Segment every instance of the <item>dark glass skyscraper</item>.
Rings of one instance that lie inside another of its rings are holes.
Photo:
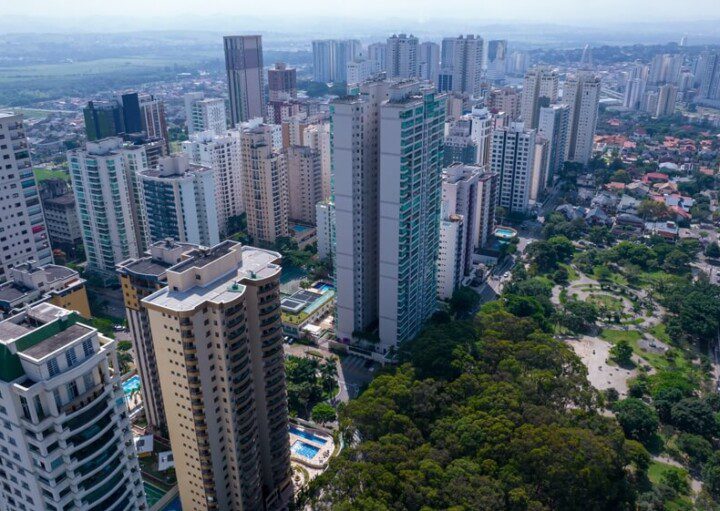
[[[251,36],[224,36],[224,43],[225,58],[228,81],[231,116],[233,126],[256,117],[264,117],[264,104],[263,100],[264,82],[262,43],[261,35]]]

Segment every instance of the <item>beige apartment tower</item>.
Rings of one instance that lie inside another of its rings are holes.
[[[148,312],[165,410],[183,509],[187,511],[249,511],[286,509],[291,492],[289,435],[280,310],[279,280],[281,271],[279,253],[226,241],[211,248],[197,248],[183,254],[182,261],[166,270],[167,286],[142,300]]]
[[[286,155],[273,150],[273,131],[271,126],[262,124],[255,127],[242,129],[241,138],[242,172],[243,195],[247,219],[247,231],[256,243],[273,244],[278,237],[288,236],[288,193]]]

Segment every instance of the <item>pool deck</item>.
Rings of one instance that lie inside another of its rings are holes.
[[[295,453],[291,453],[291,460],[307,468],[317,470],[319,475],[326,467],[335,448],[333,437],[319,430],[300,426],[292,425],[299,430],[303,430],[326,441],[324,444],[294,433],[290,430],[289,434],[291,447],[297,441],[305,443],[318,449],[318,453],[310,459]],[[311,474],[311,478],[317,474]]]

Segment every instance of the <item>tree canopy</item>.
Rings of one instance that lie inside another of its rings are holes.
[[[508,312],[502,302],[488,303],[474,319],[433,324],[422,335],[401,349],[402,366],[379,375],[362,395],[348,404],[340,418],[347,447],[313,483],[304,499],[314,510],[338,510],[537,510],[635,509],[634,478],[647,469],[648,454],[638,443],[626,439],[615,420],[596,413],[597,393],[589,386],[584,365],[564,343],[543,332],[531,317],[519,317]]]

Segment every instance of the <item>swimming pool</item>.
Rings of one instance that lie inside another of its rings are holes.
[[[516,230],[508,227],[499,227],[495,229],[494,234],[496,237],[502,240],[508,240],[512,238],[515,238],[518,234]]]
[[[325,283],[318,283],[314,285],[315,289],[316,289],[322,293],[324,293],[330,290],[334,290],[333,286]]]
[[[327,442],[327,440],[323,438],[294,426],[291,426],[289,430],[292,434],[314,442],[321,445],[325,445]]]
[[[312,460],[318,453],[320,449],[319,448],[304,442],[298,440],[293,443],[291,447],[292,452],[309,460]]]
[[[135,375],[122,383],[124,394],[128,395],[135,391],[140,389],[141,383],[139,375]]]

